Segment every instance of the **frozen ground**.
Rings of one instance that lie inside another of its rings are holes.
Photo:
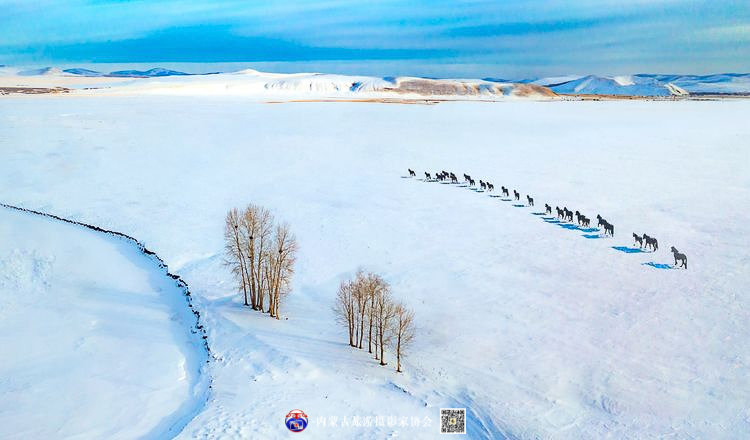
[[[53,212],[134,235],[143,241],[190,283],[197,305],[204,313],[216,360],[209,365],[214,388],[206,408],[182,432],[184,438],[275,438],[285,434],[285,413],[298,407],[310,416],[311,424],[304,435],[314,438],[434,438],[440,406],[469,408],[469,435],[474,438],[741,438],[750,436],[750,373],[749,258],[744,240],[750,233],[744,206],[750,198],[750,129],[742,121],[750,102],[558,102],[446,103],[434,106],[348,103],[264,104],[237,98],[127,97],[29,97],[0,99],[0,201]],[[222,261],[222,224],[226,209],[250,202],[266,206],[291,224],[302,246],[294,290],[282,312],[289,320],[275,321],[243,309]],[[334,325],[331,307],[338,281],[362,266],[382,273],[415,312],[420,332],[401,376],[346,346],[344,330]],[[448,168],[535,196],[537,208],[524,208],[465,188],[404,178],[407,167],[432,172]],[[616,226],[615,239],[591,238],[540,219],[544,202],[579,210],[594,219],[598,212]],[[429,417],[429,428],[319,426],[319,417]],[[611,247],[631,247],[633,231],[657,236],[662,249],[656,253],[625,253]],[[688,255],[691,270],[661,270],[643,263],[672,264],[671,245]]]
[[[195,317],[187,311],[183,295],[155,264],[129,242],[79,227],[0,207],[0,344],[3,348],[3,360],[0,364],[0,439],[105,438],[165,438],[177,434],[204,404],[208,381],[200,372],[206,358],[199,336],[189,334]]]

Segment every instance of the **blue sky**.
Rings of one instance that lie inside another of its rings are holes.
[[[535,1],[422,0],[400,1],[287,0],[283,1],[193,0],[0,0],[0,64],[37,64],[140,63],[152,65],[199,62],[217,65],[232,63],[263,66],[277,70],[312,69],[347,73],[408,74],[429,76],[524,77],[573,73],[619,74],[644,72],[683,73],[750,72],[750,1],[623,0]]]

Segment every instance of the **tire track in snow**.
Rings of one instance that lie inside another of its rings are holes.
[[[188,307],[195,317],[195,323],[190,329],[191,333],[200,336],[205,353],[207,364],[212,356],[205,327],[201,322],[200,312],[193,305],[191,293],[188,285],[179,275],[169,272],[167,264],[154,252],[146,248],[144,244],[132,236],[116,231],[106,229],[93,225],[65,218],[52,214],[7,204],[0,202],[0,206],[4,208],[45,217],[85,228],[122,239],[137,247],[142,254],[157,264],[160,269],[164,270],[164,274],[175,281],[176,285],[182,292]],[[211,388],[211,378],[204,369],[199,367],[200,377],[196,378],[192,392],[194,398],[190,401],[184,402],[177,414],[173,414],[166,418],[149,433],[145,438],[153,438],[157,439],[168,437],[172,438],[178,435],[193,418],[202,411],[209,397],[209,392]]]

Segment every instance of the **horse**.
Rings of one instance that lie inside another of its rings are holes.
[[[676,267],[679,260],[681,263],[680,267],[685,267],[683,268],[687,269],[687,258],[685,254],[681,253],[673,246],[672,245],[671,250],[675,259],[675,265]]]
[[[635,233],[632,234],[636,244],[638,244],[641,249],[643,246],[643,237],[640,236]]]
[[[604,227],[605,235],[608,234],[613,237],[614,235],[614,226],[611,224],[607,222],[605,222]]]
[[[467,174],[464,173],[463,175],[464,177],[464,181],[467,182],[470,180],[471,180],[471,176]]]
[[[645,234],[644,233],[645,246],[646,248],[651,247],[651,248],[654,252],[658,250],[658,242],[656,238],[654,237],[650,237]]]
[[[452,173],[451,174],[451,183],[458,183],[457,177]]]
[[[581,225],[584,227],[588,228],[590,225],[590,219],[584,216],[580,216],[582,217],[582,221]]]
[[[580,226],[582,222],[581,220],[584,216],[583,217],[577,209],[575,212],[576,220],[576,221]]]
[[[572,222],[573,220],[573,212],[567,209],[567,207],[564,207],[563,210],[564,216],[564,220]]]
[[[485,181],[484,183],[480,178],[480,186],[483,190],[487,188]]]
[[[488,192],[490,192],[494,191],[494,185],[488,182],[487,181],[487,186]]]
[[[416,175],[415,171],[411,170],[413,169],[408,169],[408,170],[410,177],[415,177]]]
[[[562,219],[564,216],[564,211],[558,207],[556,206],[557,215],[558,219]]]
[[[597,222],[597,227],[601,227],[607,223],[606,220],[599,215],[597,215],[598,223]]]
[[[529,206],[534,206],[534,199],[527,195],[527,202]]]
[[[424,175],[425,173],[426,180],[430,180],[432,179],[430,173],[425,172]]]
[[[475,186],[475,182],[474,180],[470,178],[469,181],[469,186]]]
[[[545,214],[547,214],[551,215],[552,211],[552,210],[551,206],[545,203]]]
[[[509,197],[509,189],[503,186],[501,187],[503,196]]]
[[[515,200],[520,200],[520,195],[515,189],[514,192]]]

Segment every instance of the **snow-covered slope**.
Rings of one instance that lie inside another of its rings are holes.
[[[626,438],[749,438],[750,329],[746,238],[750,228],[740,202],[750,199],[746,142],[750,128],[741,122],[750,109],[749,101],[447,103],[436,106],[314,102],[267,104],[224,96],[130,96],[99,99],[89,97],[0,99],[0,200],[44,209],[136,235],[189,281],[196,304],[205,316],[214,359],[210,364],[214,390],[205,410],[187,426],[181,438],[276,438],[289,435],[282,420],[291,409],[304,409],[312,422],[303,435],[310,438],[436,438],[439,407],[469,408],[469,438],[573,439]],[[252,202],[265,206],[292,225],[301,247],[292,293],[281,309],[286,320],[276,321],[244,309],[223,259],[222,227],[226,209]],[[345,330],[336,324],[330,308],[339,282],[361,266],[381,273],[393,286],[393,294],[415,309],[418,333],[402,374],[378,366],[368,353],[347,348]],[[533,195],[537,208],[525,208],[463,187],[404,178],[408,166],[420,172],[450,169]],[[612,239],[546,222],[537,215],[545,202],[605,217],[617,227]],[[633,250],[631,232],[656,235],[662,248],[654,254]],[[431,418],[431,427],[390,425],[387,417]],[[688,255],[690,270],[672,270],[671,245]],[[352,427],[354,417],[386,417],[384,426]]]
[[[638,75],[644,77],[652,77],[660,81],[671,83],[690,93],[698,93],[743,94],[750,94],[750,74],[730,74],[703,75],[705,76],[691,75]]]
[[[3,360],[0,364],[0,439],[80,438],[165,438],[175,435],[202,408],[207,390],[207,378],[200,374],[207,358],[199,336],[189,333],[196,320],[188,310],[183,295],[155,264],[127,241],[54,220],[0,207],[0,345],[3,349]]]
[[[667,96],[671,95],[680,96],[692,93],[717,94],[750,94],[750,74],[683,75],[643,74],[609,77],[593,76],[565,76],[544,78],[535,80],[531,83],[548,87],[558,93],[565,94],[591,94],[637,96]]]
[[[664,83],[652,78],[647,78],[636,76],[626,76],[604,77],[590,75],[584,77],[554,85],[550,85],[550,89],[561,94],[615,95],[632,96],[670,96],[676,94],[686,94],[677,87],[668,83]]]
[[[555,96],[550,90],[536,85],[492,82],[488,81],[451,79],[439,80],[409,77],[385,78],[314,73],[282,74],[265,73],[252,70],[245,70],[229,74],[197,75],[186,77],[171,77],[148,81],[137,81],[118,87],[95,91],[105,94],[227,95],[253,97],[264,99],[393,99],[397,100],[410,99],[507,99],[518,98],[549,99]]]

